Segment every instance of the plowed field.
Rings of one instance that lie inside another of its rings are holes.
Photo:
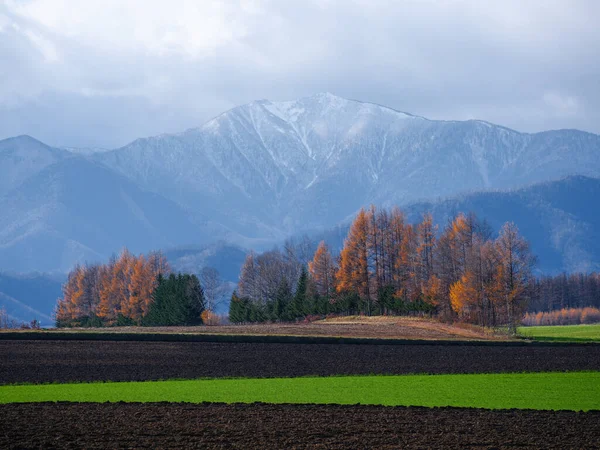
[[[0,383],[90,381],[127,381],[213,377],[288,377],[314,375],[391,374],[424,373],[436,374],[447,373],[478,373],[600,370],[600,346],[589,345],[569,346],[493,346],[477,345],[459,346],[434,345],[281,344],[184,342],[37,341],[0,341]]]
[[[561,411],[501,410],[494,411],[477,409],[364,406],[310,405],[131,403],[94,404],[58,403],[0,404],[0,448],[386,448],[600,448],[600,412],[581,413]],[[65,341],[5,341],[0,341],[0,384],[106,380],[123,381],[210,377],[288,377],[305,375],[514,372],[600,370],[600,345],[549,346],[473,345],[432,345],[282,344],[191,342]]]
[[[336,449],[341,448],[549,448],[600,448],[600,412],[585,413],[507,410],[493,411],[474,409],[315,405],[273,405],[259,404],[241,405],[207,404],[201,405],[179,404],[40,404],[0,405],[0,448],[241,448],[245,449],[304,448]]]

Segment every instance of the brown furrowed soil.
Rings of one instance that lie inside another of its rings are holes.
[[[154,380],[175,378],[226,377],[287,377],[313,375],[390,374],[421,373],[486,373],[502,372],[600,370],[600,345],[579,345],[513,346],[509,344],[483,345],[411,345],[303,344],[249,343],[88,341],[15,341],[5,340],[0,342],[0,384],[25,382],[112,381]]]
[[[209,326],[187,327],[128,327],[65,329],[51,330],[67,332],[72,331],[112,333],[171,333],[204,334],[298,336],[319,336],[373,338],[415,339],[432,340],[508,340],[506,335],[492,333],[473,326],[444,324],[431,319],[411,317],[377,316],[373,317],[349,316],[311,322],[294,324],[287,323]]]
[[[255,449],[280,448],[317,448],[326,449],[349,448],[517,448],[600,448],[600,411],[586,413],[512,410],[494,411],[476,409],[322,405],[210,404],[103,404],[36,403],[0,405],[0,448],[232,448]]]

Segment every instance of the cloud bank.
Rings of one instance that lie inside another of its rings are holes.
[[[435,119],[481,119],[529,132],[558,128],[577,128],[600,134],[600,29],[597,25],[600,3],[594,0],[534,0],[524,1],[435,0],[349,0],[229,1],[87,0],[83,3],[64,0],[6,0],[0,3],[0,139],[23,133],[59,146],[119,147],[137,137],[178,131],[197,126],[226,109],[256,99],[286,100],[326,91],[345,97],[384,104],[394,108]]]

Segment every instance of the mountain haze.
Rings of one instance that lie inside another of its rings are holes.
[[[446,224],[461,212],[466,213],[473,212],[490,226],[493,233],[497,233],[505,222],[515,222],[523,236],[529,241],[533,252],[538,258],[536,269],[537,273],[580,272],[600,271],[600,210],[591,206],[595,204],[600,196],[600,179],[581,176],[573,176],[554,181],[539,183],[523,188],[504,191],[487,191],[468,194],[430,202],[418,202],[402,207],[409,223],[419,223],[425,213],[431,213],[440,233]],[[325,240],[334,252],[339,252],[349,229],[349,223],[347,222],[328,230],[311,233],[313,240]]]
[[[52,312],[58,298],[62,295],[61,291],[62,279],[41,274],[36,273],[23,276],[19,275],[4,273],[0,272],[0,306],[5,309],[11,320],[27,323],[34,319],[38,320],[42,326],[51,326],[54,322],[52,318]]]
[[[0,197],[18,186],[29,178],[35,175],[48,166],[68,156],[67,152],[62,150],[50,147],[35,139],[29,136],[20,136],[0,141]]]
[[[89,262],[104,261],[113,253],[126,246],[135,252],[192,242],[203,242],[207,233],[202,225],[191,221],[187,213],[175,203],[157,194],[141,190],[131,181],[97,163],[78,157],[70,157],[48,166],[0,199],[0,268],[20,272],[32,271],[68,271],[75,262]]]
[[[382,206],[401,205],[491,190],[512,190],[573,175],[600,177],[600,136],[575,130],[561,130],[527,134],[481,121],[434,121],[374,104],[345,99],[326,93],[287,102],[260,100],[229,110],[201,126],[184,132],[139,139],[124,147],[108,151],[69,151],[53,148],[25,135],[0,142],[0,270],[20,271],[67,271],[75,262],[102,261],[125,245],[135,252],[164,248],[204,246],[220,240],[245,248],[265,249],[293,234],[328,229],[350,219],[360,207],[373,203]],[[493,215],[495,199],[487,192],[481,202],[490,202],[484,210]],[[553,267],[584,267],[573,263],[565,264],[555,257]],[[576,247],[559,245],[556,251],[560,253]]]
[[[479,218],[484,220],[497,232],[506,221],[512,221],[518,226],[520,231],[529,242],[534,253],[538,258],[537,270],[543,273],[600,271],[600,209],[594,207],[600,197],[600,179],[577,176],[572,176],[561,180],[537,184],[526,188],[505,192],[481,192],[433,203],[422,203],[409,206],[406,210],[410,219],[414,221],[419,220],[424,212],[431,212],[436,223],[445,224],[458,212],[475,212]]]
[[[209,208],[212,216],[226,228],[251,238],[278,238],[302,229],[332,226],[366,204],[405,204],[419,200],[497,188],[513,188],[575,174],[600,176],[600,136],[574,130],[565,130],[526,134],[481,121],[434,121],[400,112],[378,105],[345,99],[328,94],[319,94],[292,102],[257,101],[230,110],[203,125],[180,134],[160,136],[138,140],[123,148],[95,155],[96,159],[137,182],[144,188],[162,193],[195,210],[202,205]]]

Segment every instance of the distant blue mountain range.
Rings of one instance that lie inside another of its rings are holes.
[[[457,211],[473,211],[496,228],[508,219],[514,221],[531,242],[543,272],[598,270],[600,262],[598,205],[600,169],[600,136],[576,130],[561,130],[527,134],[481,121],[434,121],[377,105],[345,99],[325,93],[288,102],[256,101],[233,109],[194,129],[179,133],[139,139],[122,148],[104,151],[53,148],[25,135],[0,141],[0,271],[14,273],[42,272],[65,273],[76,263],[104,261],[125,246],[137,253],[157,249],[176,249],[168,253],[177,268],[196,271],[204,264],[218,264],[231,282],[244,249],[267,249],[288,237],[317,230],[339,244],[343,228],[360,208],[373,203],[381,207],[402,206],[415,221],[425,211],[432,211],[437,222],[443,223]]]

